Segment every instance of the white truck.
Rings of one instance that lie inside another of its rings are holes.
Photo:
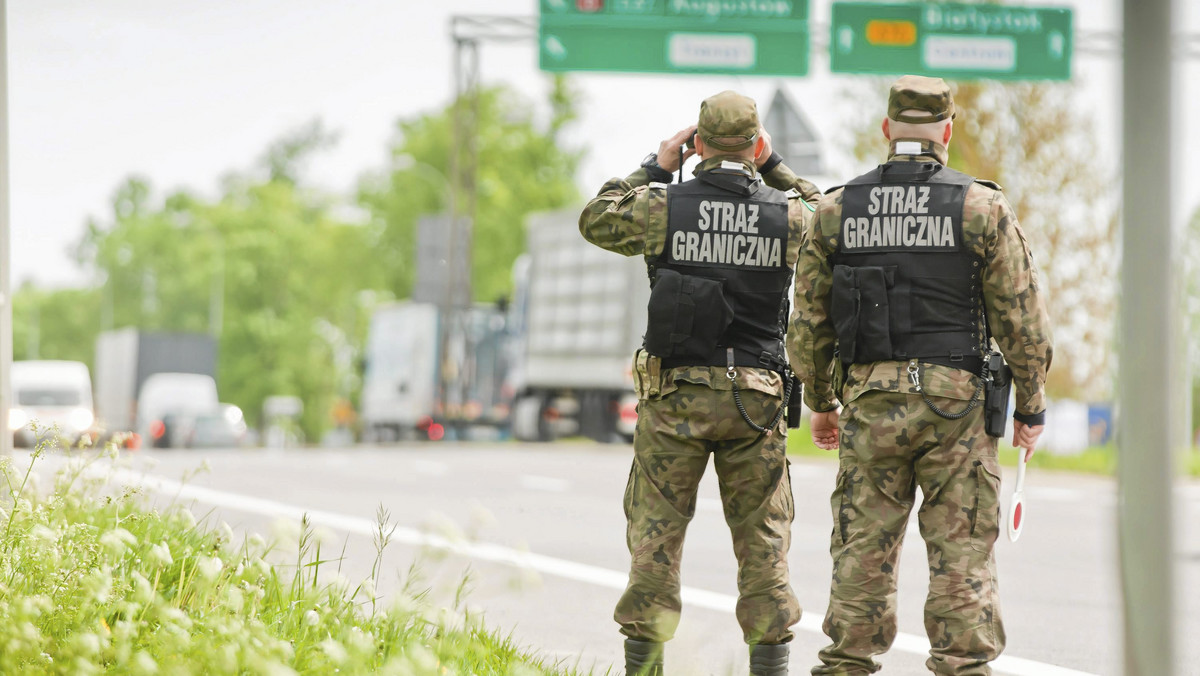
[[[514,267],[516,291],[512,309],[514,356],[510,379],[516,397],[512,414],[512,434],[521,441],[550,441],[562,436],[581,435],[605,442],[631,439],[636,422],[636,398],[633,392],[632,365],[635,350],[640,347],[645,330],[649,285],[645,262],[641,256],[626,257],[601,249],[583,239],[578,230],[579,208],[532,215],[527,226],[527,251]]]
[[[510,396],[504,388],[508,368],[506,344],[509,338],[505,315],[496,307],[480,306],[444,312],[432,303],[405,301],[385,305],[373,313],[366,343],[361,411],[364,441],[374,443],[404,440],[439,440],[445,438],[462,438],[478,430],[507,428]],[[444,346],[441,331],[446,329]]]
[[[210,335],[192,333],[145,332],[132,328],[102,332],[97,338],[95,366],[95,401],[97,422],[109,435],[134,431],[149,444],[177,446],[181,444],[189,421],[195,416],[218,408],[215,379],[216,371],[216,343]]]
[[[60,438],[72,446],[83,437],[94,433],[94,414],[91,379],[87,365],[76,361],[32,360],[13,362],[11,371],[12,405],[9,414],[9,427],[14,436],[14,445],[32,447],[42,440]]]

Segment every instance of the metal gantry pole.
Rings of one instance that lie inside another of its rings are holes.
[[[1125,673],[1131,676],[1169,676],[1175,673],[1175,577],[1173,534],[1173,476],[1182,442],[1178,403],[1184,395],[1181,370],[1173,367],[1180,353],[1180,294],[1171,176],[1172,152],[1175,142],[1171,32],[1173,0],[1123,0],[1124,25],[1123,102],[1124,107],[1121,306],[1118,450],[1119,499],[1118,504],[1120,572],[1124,602]]]
[[[13,348],[11,289],[10,210],[9,116],[8,97],[8,76],[7,5],[6,0],[0,0],[0,426],[0,452],[7,455],[12,452],[13,436],[8,427],[9,410],[12,406],[10,377]]]

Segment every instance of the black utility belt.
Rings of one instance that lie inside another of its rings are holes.
[[[939,356],[935,357],[915,357],[919,362],[951,367],[965,370],[974,375],[979,375],[983,372],[984,361],[981,357],[975,356],[965,356],[956,358],[948,356]]]
[[[728,364],[726,348],[720,348],[707,356],[695,356],[667,357],[661,358],[661,368],[674,368],[700,366],[707,366],[727,368]],[[777,363],[770,363],[760,355],[754,355],[745,351],[734,349],[734,366],[760,368],[782,373],[783,367]]]
[[[973,375],[980,376],[983,370],[984,361],[981,357],[975,356],[954,357],[946,356],[935,356],[931,357],[894,357],[890,359],[879,361],[893,361],[904,362],[914,358],[919,362],[961,369],[967,371]],[[876,362],[853,362],[853,364],[863,364]]]

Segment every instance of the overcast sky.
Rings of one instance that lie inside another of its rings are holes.
[[[107,220],[109,198],[123,177],[134,173],[147,177],[160,193],[181,186],[212,195],[223,172],[249,167],[272,139],[318,116],[342,136],[339,145],[312,164],[309,180],[333,191],[349,189],[361,172],[381,165],[395,119],[444,107],[452,93],[450,15],[537,15],[534,0],[356,0],[338,3],[318,0],[9,0],[9,42],[13,284],[32,279],[46,286],[78,285],[90,282],[68,256],[90,215]],[[844,130],[831,93],[843,80],[829,76],[827,56],[813,56],[808,77],[788,79],[736,77],[581,74],[575,78],[585,97],[585,111],[570,140],[592,146],[580,180],[585,193],[592,193],[607,176],[627,173],[661,138],[694,121],[701,98],[729,87],[757,98],[763,111],[777,85],[783,84],[831,144]],[[1116,58],[1076,55],[1074,75],[1084,83],[1079,104],[1097,111],[1105,154],[1115,163],[1119,154],[1120,63]],[[512,45],[484,44],[482,73],[485,84],[509,83],[535,101],[543,98],[548,79],[538,71],[534,41]],[[1032,3],[1075,7],[1076,30],[1119,30],[1118,0]],[[1181,163],[1181,214],[1200,205],[1200,170]],[[1184,65],[1181,99],[1200,110],[1200,61]],[[1200,33],[1200,3],[1176,1],[1187,6],[1182,28]],[[829,0],[812,0],[810,14],[813,23],[829,25]],[[1199,148],[1195,125],[1188,126],[1179,149]]]

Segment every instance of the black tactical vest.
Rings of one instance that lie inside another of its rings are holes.
[[[853,180],[844,187],[840,230],[833,262],[832,318],[837,330],[840,358],[846,363],[915,359],[978,371],[983,350],[980,273],[983,262],[963,241],[964,197],[974,178],[936,163],[891,162]]]
[[[666,366],[701,365],[726,366],[728,347],[734,348],[735,364],[782,370],[786,365],[784,342],[789,304],[787,298],[792,272],[787,259],[789,236],[787,195],[744,175],[718,171],[700,173],[696,179],[667,187],[667,236],[662,255],[648,260],[652,287],[645,347],[649,353],[663,358]]]

